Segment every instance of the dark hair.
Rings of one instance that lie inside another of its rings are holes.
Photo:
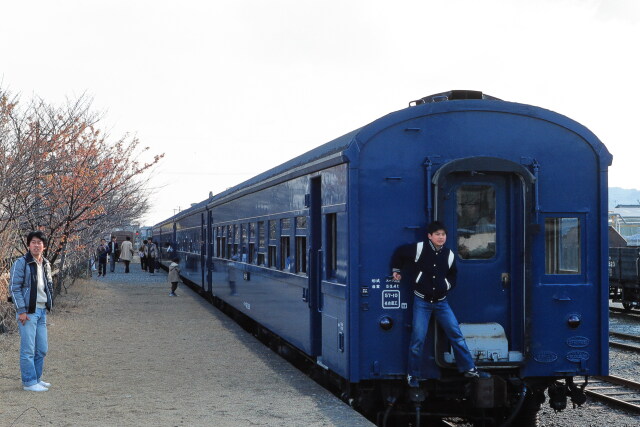
[[[432,221],[427,227],[427,232],[428,234],[432,234],[436,232],[441,230],[445,232],[447,235],[447,231],[445,226],[442,222],[438,221]]]
[[[147,245],[146,244],[149,242],[147,240],[143,240],[143,244]]]
[[[177,256],[176,256],[171,259],[171,260],[176,263],[178,264],[180,260],[181,259]]]
[[[126,240],[129,241],[131,240],[130,236],[126,236]]]
[[[47,243],[47,239],[45,235],[42,231],[38,230],[37,231],[33,231],[28,234],[27,239],[27,246],[29,245],[31,241],[34,237],[37,238],[42,241],[45,247]]]

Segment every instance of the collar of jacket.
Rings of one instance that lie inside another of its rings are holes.
[[[36,261],[32,254],[28,251],[27,252],[25,255],[25,259],[27,263],[35,263]],[[42,260],[43,265],[45,264],[49,264],[49,262],[43,255]]]

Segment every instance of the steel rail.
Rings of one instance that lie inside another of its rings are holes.
[[[640,311],[636,310],[634,311],[628,310],[622,309],[624,308],[613,307],[609,307],[609,311],[613,314],[619,315],[626,315],[630,317],[640,317]]]
[[[610,405],[614,405],[640,414],[640,405],[633,403],[634,402],[640,401],[640,399],[636,398],[627,401],[614,397],[613,394],[606,394],[587,389],[585,389],[585,393],[589,396],[595,399],[606,403]],[[614,388],[625,387],[633,391],[616,392],[615,395],[634,394],[640,394],[640,383],[619,377],[613,376],[607,376],[605,377],[593,377],[605,383],[612,384],[619,387],[596,387],[596,389],[612,389]]]
[[[640,336],[633,335],[614,331],[610,331],[608,335],[618,338],[626,339],[636,341],[640,341]]]

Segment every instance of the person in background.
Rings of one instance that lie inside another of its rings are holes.
[[[140,247],[138,251],[140,259],[141,264],[141,268],[143,271],[147,271],[147,261],[145,253],[147,243],[149,242],[145,239]]]
[[[117,259],[119,255],[119,244],[117,243],[117,239],[116,235],[111,237],[111,242],[109,242],[108,247],[108,252],[110,260],[110,272],[115,272],[115,264]]]
[[[171,291],[169,296],[176,297],[177,295],[175,292],[177,289],[180,278],[180,273],[179,260],[178,256],[171,259],[172,262],[169,266],[168,276],[168,280],[171,284]]]
[[[98,277],[102,276],[106,276],[106,269],[108,253],[108,246],[105,239],[101,239],[101,242],[96,251],[96,256],[98,260]]]
[[[50,262],[42,255],[46,247],[47,239],[42,231],[32,231],[27,237],[28,252],[14,262],[10,275],[10,289],[16,310],[16,315],[20,337],[20,363],[21,377],[24,390],[39,392],[48,390],[51,385],[42,379],[44,360],[48,350],[48,340],[46,318],[46,313],[51,310],[53,303],[53,285]]]
[[[147,259],[147,264],[149,271],[151,275],[155,275],[154,270],[155,272],[155,265],[158,252],[158,249],[152,238],[149,238],[148,243],[145,249],[145,255]]]
[[[129,266],[131,261],[133,257],[134,252],[133,247],[130,236],[125,237],[126,240],[122,243],[120,253],[120,259],[124,262],[125,266],[125,273],[130,273]]]

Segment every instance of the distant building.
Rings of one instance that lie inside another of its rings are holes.
[[[640,205],[618,205],[609,212],[609,225],[622,237],[626,240],[628,246],[640,246]]]

